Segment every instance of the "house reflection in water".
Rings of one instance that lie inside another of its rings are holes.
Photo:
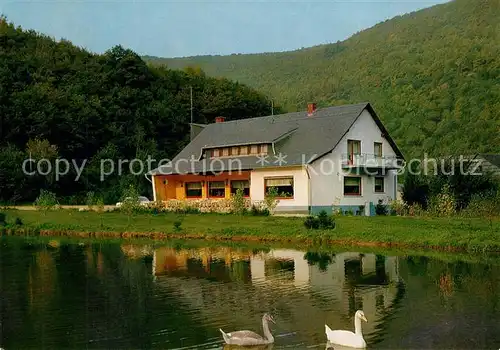
[[[398,258],[348,252],[333,254],[306,253],[294,250],[277,249],[264,252],[226,248],[177,249],[162,247],[153,251],[153,272],[159,287],[168,289],[207,319],[217,320],[218,325],[230,324],[230,328],[248,325],[249,319],[259,322],[263,309],[280,314],[280,329],[300,329],[306,336],[316,338],[318,342],[324,341],[324,322],[328,323],[333,329],[353,329],[353,315],[357,308],[363,308],[369,322],[363,325],[363,331],[367,336],[374,335],[383,317],[390,312],[400,292]]]

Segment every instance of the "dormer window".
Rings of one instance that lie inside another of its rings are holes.
[[[236,157],[241,156],[254,155],[267,154],[269,148],[268,144],[260,144],[255,145],[251,145],[233,146],[217,148],[206,150],[206,156],[210,158],[227,157]]]

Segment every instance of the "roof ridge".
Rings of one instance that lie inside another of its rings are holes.
[[[206,126],[212,125],[232,123],[259,119],[261,120],[265,118],[274,118],[278,117],[278,118],[293,114],[307,113],[307,111],[301,111],[299,112],[292,112],[275,115],[263,116],[259,117],[245,118],[238,119],[226,121],[222,123],[214,123],[206,124]],[[293,121],[308,120],[315,120],[329,118],[333,117],[329,115],[323,116],[315,116],[313,117],[305,115],[304,117],[291,120],[276,120],[275,122],[285,123]],[[360,103],[358,104],[344,105],[321,108],[317,109],[316,112],[323,111],[340,107],[366,106],[370,103]],[[335,113],[335,117],[353,113],[351,112],[343,112],[339,113]]]
[[[224,124],[237,122],[239,121],[248,120],[252,120],[266,118],[274,118],[288,115],[293,114],[307,113],[307,110],[302,110],[300,111],[290,112],[272,115],[268,115],[256,117],[244,118],[225,121],[223,122]],[[369,102],[359,102],[361,103],[350,104],[346,104],[334,106],[330,106],[316,109],[316,112],[323,110],[333,109],[335,108],[344,107],[365,106],[369,104]],[[221,123],[209,123],[208,125],[219,124],[223,124]],[[311,117],[306,117],[309,118]]]

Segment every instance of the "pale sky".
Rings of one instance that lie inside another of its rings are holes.
[[[26,29],[32,29],[58,39],[64,38],[93,52],[101,53],[118,44],[131,49],[141,55],[171,57],[212,54],[251,53],[284,51],[344,40],[355,33],[392,17],[449,1],[445,0],[410,1],[406,0],[379,1],[375,0],[353,1],[317,1],[263,0],[259,1],[229,0],[219,1],[197,0],[174,1],[120,0],[107,0],[103,1],[77,0],[54,1],[46,0],[0,0],[0,11],[10,21]]]

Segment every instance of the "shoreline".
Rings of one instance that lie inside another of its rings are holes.
[[[363,247],[367,249],[381,249],[396,248],[402,250],[418,249],[437,252],[496,253],[500,252],[500,217],[490,221],[483,218],[378,216],[374,217],[335,216],[335,229],[309,229],[304,226],[305,218],[295,217],[261,216],[206,213],[202,214],[148,213],[127,214],[122,212],[112,212],[98,213],[64,209],[45,212],[26,210],[6,210],[6,224],[0,226],[0,235],[63,237],[110,239],[187,240],[199,240],[209,242],[217,242],[301,245],[311,247],[319,246],[346,247]]]
[[[181,233],[118,231],[79,231],[66,229],[58,230],[54,229],[22,228],[13,228],[5,227],[0,230],[1,236],[34,237],[42,237],[51,238],[64,237],[88,239],[149,240],[156,241],[181,240],[192,241],[223,242],[246,243],[259,243],[264,244],[268,243],[297,244],[307,247],[318,247],[327,245],[333,248],[347,248],[403,249],[449,253],[466,253],[479,254],[483,253],[500,254],[500,244],[493,246],[486,244],[472,248],[462,245],[440,244],[411,243],[392,241],[393,242],[375,241],[367,241],[352,239],[335,239],[323,236],[313,237],[303,237],[297,236],[293,237],[275,236],[235,235],[227,235],[196,233]]]

